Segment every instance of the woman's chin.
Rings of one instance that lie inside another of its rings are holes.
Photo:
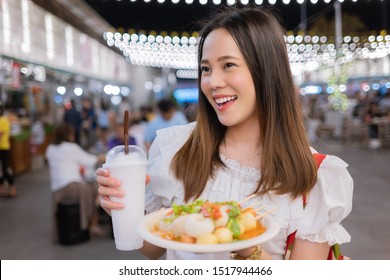
[[[219,122],[223,125],[228,127],[233,126],[237,124],[237,121],[234,120],[230,118],[219,116],[218,115]]]

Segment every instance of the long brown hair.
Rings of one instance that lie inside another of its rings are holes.
[[[203,45],[206,38],[213,30],[223,28],[229,31],[244,57],[252,76],[256,91],[256,102],[259,119],[260,137],[263,144],[261,162],[261,178],[258,182],[256,192],[262,194],[272,191],[278,194],[289,194],[294,198],[309,191],[314,185],[317,179],[316,165],[312,155],[304,126],[300,105],[293,81],[284,37],[285,33],[275,16],[258,8],[236,8],[223,11],[212,18],[204,27],[201,33],[198,51],[198,63],[202,57]],[[214,110],[200,89],[201,72],[198,68],[199,102],[198,106],[197,123],[189,138],[180,150],[175,155],[171,164],[171,168],[177,179],[183,183],[185,191],[185,200],[199,197],[203,191],[209,179],[213,177],[217,169],[224,166],[219,154],[219,147],[225,137],[226,127],[220,123]]]

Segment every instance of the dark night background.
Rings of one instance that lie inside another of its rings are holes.
[[[172,4],[171,0],[167,0],[161,4],[156,0],[146,3],[142,0],[137,0],[134,3],[129,0],[83,0],[100,14],[110,24],[116,28],[123,28],[125,31],[131,28],[137,30],[143,29],[147,31],[154,30],[158,32],[165,31],[169,32],[174,31],[182,32],[186,31],[190,32],[198,30],[196,22],[212,14],[214,10],[221,6],[210,3],[213,0],[209,0],[207,5],[201,5],[195,0],[193,4],[189,5],[182,0],[177,4]],[[358,0],[356,3],[351,0],[345,0],[342,4],[342,12],[358,16],[365,25],[369,31],[379,31],[384,29],[389,30],[390,12],[390,0]],[[297,30],[300,22],[301,12],[301,5],[297,4],[296,0],[291,0],[290,5],[283,4],[282,0],[278,0],[276,5],[263,4],[262,6],[273,7],[280,15],[283,24],[287,30]],[[313,4],[308,0],[306,6],[308,24],[315,21],[318,15],[323,15],[329,18],[334,17],[333,1],[326,5],[323,0],[319,0],[317,4]],[[268,0],[264,0],[264,3],[268,3]],[[225,0],[221,1],[225,4]]]

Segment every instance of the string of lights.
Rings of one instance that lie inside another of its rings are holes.
[[[121,51],[128,61],[135,65],[180,69],[197,70],[197,46],[199,37],[195,34],[190,37],[171,36],[136,34],[105,32],[104,37],[108,46],[117,48]],[[376,59],[384,57],[390,54],[390,35],[381,35],[365,37],[356,37],[347,36],[343,37],[341,48],[338,50],[333,42],[329,42],[327,36],[313,36],[291,35],[285,37],[286,45],[291,63],[299,63],[304,64],[311,70],[315,70],[322,66],[333,66],[336,61],[340,64],[347,63],[357,59]]]
[[[115,31],[104,32],[104,38],[108,46],[117,48],[121,51],[128,61],[135,65],[192,70],[197,70],[197,44],[199,36],[198,32],[180,32],[159,32],[152,31],[148,33],[143,30],[128,29],[126,33],[122,28]],[[314,36],[290,35],[286,36],[286,46],[289,53],[291,63],[304,64],[312,71],[322,66],[333,66],[336,61],[340,64],[349,62],[358,59],[374,59],[384,57],[390,53],[389,36],[383,30],[380,35],[362,36],[348,36],[342,37],[341,33],[328,38],[324,36]],[[341,5],[340,3],[355,2],[360,0],[244,0],[157,0],[161,4],[171,2],[175,4],[181,3],[192,4],[196,1],[203,5],[209,4],[222,5],[233,5],[237,4],[246,5],[252,4],[261,5],[274,5],[282,3],[286,5],[295,3],[302,4],[314,4]],[[141,0],[121,0],[131,2],[141,2]],[[142,0],[148,3],[156,0]],[[380,2],[381,0],[373,0]]]
[[[304,4],[305,2],[309,2],[313,4],[316,4],[321,2],[328,3],[326,4],[337,1],[341,3],[349,1],[354,2],[358,2],[358,0],[254,0],[253,3],[257,5],[269,4],[272,5],[279,3],[282,3],[287,5],[293,2],[295,2],[299,4]],[[156,0],[157,2],[161,4],[169,1],[174,4],[178,4],[182,1],[189,5],[194,3],[194,0]],[[243,5],[247,5],[253,2],[249,0],[226,0],[227,5],[233,5],[239,3]],[[216,5],[218,5],[222,4],[222,0],[211,0],[210,3],[212,3]],[[210,2],[207,0],[198,0],[199,4],[204,5],[208,4]],[[143,2],[148,3],[154,1],[152,0],[143,0]],[[140,0],[138,0],[130,0],[130,2],[136,2]],[[127,1],[125,0],[115,0],[119,2],[123,1]],[[383,0],[378,0],[381,1],[385,1]],[[359,0],[362,1],[364,0]]]

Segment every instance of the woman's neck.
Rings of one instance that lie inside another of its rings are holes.
[[[251,150],[253,151],[258,150],[261,146],[260,134],[260,130],[259,126],[257,122],[253,122],[251,123],[246,123],[234,126],[228,127],[225,136],[224,140],[226,144],[240,148],[247,150]]]
[[[260,163],[262,148],[260,137],[260,130],[257,123],[254,125],[244,125],[228,127],[225,136],[224,140],[220,148],[222,154],[229,158],[238,162],[242,165],[252,167],[259,169],[260,167]]]

